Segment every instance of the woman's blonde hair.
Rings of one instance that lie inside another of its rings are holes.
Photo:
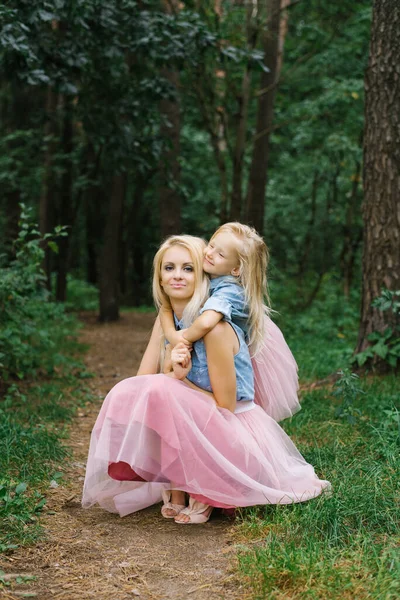
[[[236,222],[229,222],[219,227],[212,237],[210,241],[219,233],[226,232],[235,236],[241,243],[238,249],[239,270],[238,282],[244,289],[246,301],[249,307],[249,346],[253,355],[257,353],[262,347],[265,334],[264,315],[271,313],[267,281],[267,270],[269,259],[269,251],[262,237],[252,227]]]
[[[203,261],[204,251],[206,244],[204,240],[195,236],[185,235],[174,235],[169,237],[162,243],[155,256],[153,262],[153,281],[152,288],[154,301],[158,310],[162,307],[166,307],[172,309],[169,297],[164,291],[160,283],[162,262],[165,252],[176,245],[184,248],[189,252],[192,259],[195,279],[194,292],[193,296],[184,310],[182,319],[184,328],[189,327],[198,315],[200,309],[208,297],[209,287],[209,280],[203,270]]]

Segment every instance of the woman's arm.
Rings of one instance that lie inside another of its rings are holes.
[[[162,330],[159,317],[157,317],[152,331],[151,336],[142,359],[138,370],[137,375],[142,375],[155,374],[159,373],[160,365],[160,359],[161,341],[163,333]]]
[[[236,377],[234,359],[234,354],[238,351],[239,345],[236,335],[231,326],[225,322],[219,322],[204,338],[207,356],[207,362],[211,386],[216,403],[220,406],[234,412],[236,405]]]

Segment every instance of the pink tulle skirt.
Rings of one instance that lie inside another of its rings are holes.
[[[191,388],[184,383],[161,374],[135,377],[124,380],[117,384],[106,397],[92,432],[82,501],[84,508],[98,504],[108,511],[116,512],[123,516],[159,502],[164,489],[177,489],[185,491],[199,500],[222,508],[269,504],[284,504],[305,501],[317,496],[330,486],[328,482],[318,479],[312,466],[307,463],[280,426],[259,407],[250,402],[249,410],[237,414],[218,408],[212,398]]]
[[[263,347],[252,359],[252,364],[254,373],[255,395],[255,402],[264,409],[266,413],[276,421],[280,421],[295,414],[301,408],[298,398],[298,371],[296,362],[291,351],[286,342],[282,333],[278,327],[269,317],[264,316],[266,334]]]

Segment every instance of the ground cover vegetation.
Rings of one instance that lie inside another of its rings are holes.
[[[348,372],[342,377],[340,394],[334,396],[331,389],[316,389],[303,393],[302,411],[284,426],[309,462],[333,484],[333,496],[290,507],[269,507],[252,510],[247,513],[237,531],[237,541],[239,545],[239,569],[255,599],[302,598],[354,598],[395,599],[399,594],[400,557],[399,552],[399,517],[398,488],[400,425],[399,416],[398,379],[392,376],[378,379],[350,380]]]
[[[71,419],[76,408],[89,399],[83,380],[88,375],[79,357],[83,350],[77,343],[78,322],[75,317],[67,314],[63,305],[52,301],[44,283],[45,275],[41,268],[44,255],[43,245],[51,244],[54,250],[58,249],[49,233],[44,240],[30,220],[29,211],[22,204],[19,234],[14,244],[14,259],[8,264],[0,264],[0,389],[1,393],[0,414],[0,551],[9,551],[21,544],[33,543],[42,533],[38,517],[46,503],[45,493],[50,485],[56,486],[63,473],[63,465],[69,453],[64,443],[67,434],[66,425]]]
[[[399,402],[398,397],[400,254],[395,220],[400,141],[396,127],[400,98],[393,69],[400,61],[400,16],[394,0],[325,2],[277,0],[259,2],[206,0],[201,2],[54,0],[36,2],[11,0],[0,6],[0,384],[1,388],[0,485],[1,551],[32,542],[41,535],[38,516],[45,505],[45,492],[51,481],[57,482],[68,454],[66,443],[67,425],[78,403],[88,400],[75,337],[77,322],[71,311],[97,310],[102,321],[118,319],[120,305],[133,309],[150,304],[151,257],[163,236],[183,231],[207,238],[223,220],[236,219],[253,224],[263,233],[271,251],[270,286],[275,318],[287,338],[299,364],[303,390],[303,410],[285,427],[305,456],[334,486],[333,496],[293,507],[270,507],[245,511],[236,534],[240,545],[238,568],[255,598],[395,598],[399,596],[398,513]],[[329,376],[341,372],[336,386]],[[378,365],[385,377],[373,374]],[[361,368],[359,381],[351,372]],[[325,379],[325,388],[314,383]]]

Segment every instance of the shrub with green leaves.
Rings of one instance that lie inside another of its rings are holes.
[[[76,278],[69,273],[67,276],[67,290],[65,306],[67,311],[96,311],[99,307],[99,291],[96,286],[81,279]],[[56,280],[55,275],[52,279],[52,287],[55,291]]]
[[[395,322],[394,326],[388,326],[382,331],[373,331],[367,338],[371,345],[361,352],[354,356],[353,360],[359,367],[372,362],[377,357],[384,360],[391,368],[396,368],[400,357],[400,291],[391,291],[383,288],[380,296],[372,302],[372,306],[383,312],[392,312],[395,317]]]
[[[64,307],[52,301],[49,293],[45,286],[45,277],[41,267],[44,256],[44,244],[49,244],[57,250],[53,237],[66,235],[63,227],[57,227],[54,233],[41,237],[37,227],[31,223],[29,210],[21,204],[20,230],[14,245],[15,257],[9,264],[5,264],[5,257],[1,257],[3,264],[0,263],[0,376],[4,381],[16,376],[21,379],[27,376],[34,376],[40,368],[49,373],[64,359],[58,351],[63,345],[63,341],[76,329],[75,322],[65,314]]]

